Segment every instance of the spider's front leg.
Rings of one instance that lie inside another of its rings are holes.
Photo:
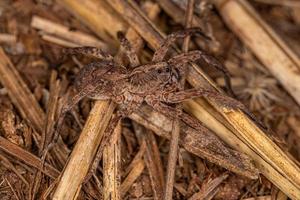
[[[165,67],[169,66],[169,63],[165,62],[156,62],[158,63],[153,63],[141,65],[140,66],[135,68],[131,71],[129,72],[129,76],[132,76],[136,74],[143,73],[147,73],[153,70],[165,68]]]
[[[194,62],[202,58],[205,62],[212,66],[216,69],[222,72],[224,76],[226,87],[231,96],[235,96],[231,85],[230,76],[229,72],[225,66],[221,64],[218,60],[204,52],[199,50],[196,50],[180,54],[175,56],[168,60],[168,64],[169,63],[172,65],[180,65],[184,63],[190,62]]]
[[[263,129],[267,130],[267,127],[261,122],[246,108],[244,104],[243,104],[239,101],[227,96],[220,93],[202,88],[192,88],[194,89],[189,89],[182,91],[167,93],[156,95],[156,98],[163,102],[170,103],[179,103],[186,100],[201,97],[206,97],[217,102],[219,104],[232,109],[239,109],[249,116],[253,121]]]
[[[235,99],[217,92],[210,90],[209,90],[202,88],[192,88],[194,89],[189,89],[182,91],[170,93],[164,95],[160,95],[161,102],[162,101],[163,101],[167,103],[178,103],[186,100],[195,98],[200,97],[206,97],[210,99],[215,101],[221,105],[222,105],[231,109],[239,109],[245,113],[247,115],[258,125],[263,129],[267,130],[267,127],[250,112],[246,107],[246,106],[239,101]]]
[[[59,115],[58,120],[55,125],[54,128],[54,134],[51,142],[48,144],[47,145],[41,154],[43,159],[45,159],[46,156],[50,149],[56,144],[59,137],[60,130],[61,130],[66,113],[70,111],[81,99],[85,97],[90,93],[96,88],[96,85],[89,84],[81,90],[80,91],[76,91],[71,98],[69,98],[65,104],[63,106],[60,114]]]
[[[113,57],[109,54],[106,53],[100,49],[96,47],[92,47],[86,46],[84,47],[66,48],[63,49],[63,52],[64,54],[75,55],[77,54],[84,55],[96,58],[103,60],[107,60],[109,61],[113,60]]]
[[[203,37],[207,39],[210,39],[207,35],[206,36],[200,28],[191,28],[187,29],[179,31],[169,34],[161,46],[155,52],[152,61],[154,62],[158,62],[162,61],[165,57],[170,47],[176,40],[180,38],[184,38],[187,36],[189,36],[195,34],[201,35]]]
[[[160,100],[165,102],[168,103],[179,103],[186,100],[195,98],[200,97],[206,97],[213,100],[222,105],[226,107],[236,109],[240,109],[248,113],[248,112],[245,106],[240,102],[232,98],[217,92],[210,90],[209,90],[202,88],[191,88],[193,89],[189,89],[181,91],[169,93],[167,93],[160,95]]]

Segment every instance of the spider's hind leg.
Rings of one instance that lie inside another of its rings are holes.
[[[84,47],[66,48],[63,49],[63,52],[64,54],[75,55],[77,54],[84,55],[96,58],[103,60],[113,60],[113,57],[109,54],[106,53],[100,49],[96,47],[92,47],[86,46]]]

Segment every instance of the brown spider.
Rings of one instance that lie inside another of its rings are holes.
[[[197,27],[173,33],[169,35],[159,49],[155,53],[151,62],[147,64],[140,65],[138,57],[132,49],[130,44],[122,34],[117,34],[129,60],[132,68],[127,69],[123,66],[114,62],[113,57],[94,47],[83,47],[67,49],[65,53],[72,54],[81,54],[101,59],[101,61],[91,63],[81,69],[75,81],[75,87],[76,91],[69,100],[63,107],[57,124],[54,138],[54,142],[57,137],[65,115],[76,104],[84,97],[100,100],[111,100],[117,104],[118,108],[116,114],[111,120],[102,140],[93,166],[91,171],[94,171],[100,159],[103,149],[111,137],[114,129],[120,119],[129,115],[140,107],[145,102],[156,110],[173,119],[178,118],[188,125],[196,129],[203,131],[207,130],[200,122],[189,115],[171,105],[181,102],[185,100],[202,96],[211,98],[224,105],[231,108],[239,108],[244,109],[243,105],[236,100],[213,91],[202,88],[197,88],[182,90],[179,89],[179,84],[182,77],[183,68],[187,62],[193,62],[202,58],[209,64],[221,70],[226,74],[225,68],[214,58],[199,50],[191,51],[187,53],[181,53],[165,61],[165,57],[169,48],[177,39],[186,37],[187,35],[198,34],[205,36]]]

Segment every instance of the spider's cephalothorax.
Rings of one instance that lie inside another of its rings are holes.
[[[129,87],[128,88],[132,93],[141,94],[143,94],[143,96],[155,93],[155,92],[165,90],[171,86],[175,87],[177,86],[179,81],[180,81],[180,73],[178,69],[169,65],[164,68],[154,69],[146,73],[138,73],[133,75],[128,78],[127,83]]]
[[[82,54],[95,57],[100,59],[100,61],[89,64],[79,71],[75,84],[75,92],[65,105],[64,105],[56,126],[55,139],[57,137],[65,115],[68,111],[84,97],[103,100],[111,100],[119,105],[116,115],[111,121],[101,142],[99,149],[100,155],[104,147],[108,142],[119,119],[128,115],[135,111],[144,102],[151,106],[155,110],[171,118],[179,118],[188,125],[200,131],[209,131],[198,121],[184,112],[179,111],[169,105],[178,103],[188,99],[203,96],[210,98],[228,107],[238,107],[244,109],[243,105],[231,98],[210,90],[202,88],[197,88],[182,90],[179,86],[184,73],[184,68],[186,63],[202,59],[209,64],[222,71],[227,76],[228,74],[226,70],[217,60],[200,50],[196,50],[176,55],[166,60],[165,57],[170,46],[179,38],[183,38],[188,35],[197,34],[205,36],[197,27],[173,33],[167,37],[163,44],[156,51],[150,63],[141,65],[137,56],[126,39],[122,34],[118,34],[122,46],[131,64],[131,68],[127,69],[113,61],[113,57],[94,47],[82,47],[65,50],[70,54]],[[99,161],[99,157],[96,158],[95,163]]]

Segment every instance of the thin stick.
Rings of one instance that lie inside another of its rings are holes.
[[[146,143],[144,139],[143,141],[141,141],[140,145],[139,150],[136,154],[134,158],[133,158],[131,162],[128,166],[123,174],[125,176],[127,176],[132,169],[133,169],[137,162],[143,158],[146,150]]]
[[[177,118],[173,121],[172,126],[172,134],[170,144],[170,149],[168,157],[167,175],[166,178],[166,185],[164,197],[165,200],[171,200],[173,195],[173,190],[175,179],[175,175],[177,159],[178,151],[178,146],[180,131],[180,126],[179,119]],[[192,21],[193,17],[194,5],[194,0],[189,0],[187,6],[185,20],[186,18],[186,28],[192,27],[191,26]],[[190,38],[188,35],[184,40],[183,47],[182,47],[184,52],[187,52]],[[187,69],[186,71],[185,69],[181,71],[183,72],[182,76],[185,78],[183,78],[180,84],[180,90],[184,89],[185,79]],[[177,109],[182,110],[182,105],[180,104],[176,106]]]
[[[104,50],[106,51],[109,49],[107,45],[96,38],[95,37],[85,33],[83,33],[79,31],[71,31],[70,28],[41,17],[37,16],[33,16],[32,18],[31,25],[32,27],[43,31],[39,33],[41,33],[43,36],[46,32],[48,35],[52,35],[78,45],[79,46],[92,46],[99,47]]]
[[[67,163],[63,172],[61,176],[61,179],[54,193],[53,199],[74,199],[76,196],[82,185],[81,184],[89,170],[89,167],[93,160],[106,128],[108,124],[116,105],[114,103],[106,101],[97,101],[92,109],[84,127]],[[74,172],[76,172],[76,176],[74,176]]]
[[[124,176],[126,176],[126,177],[122,184],[121,189],[121,196],[123,197],[130,188],[135,181],[141,174],[143,171],[144,167],[143,158],[146,148],[146,144],[144,141],[140,148],[138,152],[132,160],[128,167],[127,168],[125,173]]]
[[[39,158],[27,151],[15,144],[0,136],[0,149],[13,156],[17,158],[22,161],[28,165],[40,170],[48,176],[52,178],[57,178],[59,174],[59,171],[54,168],[50,165],[46,163],[43,168],[40,166],[43,166],[42,162]]]
[[[47,105],[46,122],[44,130],[42,134],[41,145],[40,151],[39,153],[42,158],[43,166],[45,161],[46,157],[43,157],[42,153],[45,147],[50,143],[53,136],[54,124],[56,120],[56,114],[58,102],[58,98],[60,93],[60,83],[58,79],[57,81],[57,73],[56,71],[52,71],[50,79],[50,90],[49,99]],[[39,169],[38,171],[36,171],[34,180],[32,188],[32,195],[31,199],[35,199],[35,197],[39,189],[42,178],[42,173]]]
[[[104,149],[103,154],[103,199],[106,200],[110,199],[111,200],[119,200],[121,199],[120,194],[120,174],[121,174],[120,170],[121,154],[120,145],[121,123],[119,122],[117,126],[114,131],[116,132],[113,134],[117,136],[115,140],[112,144],[108,144],[106,148]]]
[[[81,0],[58,0],[57,2],[60,4],[77,17],[79,17],[80,21],[84,23],[88,27],[97,35],[102,39],[112,45],[117,46],[117,42],[111,39],[112,38],[117,39],[116,34],[119,31],[126,31],[127,27],[126,23],[123,20],[119,15],[115,15],[113,10],[107,3],[107,2],[102,0],[100,1],[85,1],[84,5]]]
[[[54,43],[55,44],[65,47],[77,47],[81,46],[81,45],[68,41],[64,39],[62,39],[58,37],[51,35],[47,34],[43,34],[42,37],[43,40]]]
[[[7,90],[10,98],[21,114],[22,118],[27,121],[27,123],[36,131],[33,131],[36,142],[39,148],[41,148],[41,136],[44,129],[45,120],[46,116],[42,109],[33,95],[10,60],[1,47],[0,48],[0,80],[3,85]],[[68,154],[67,149],[64,143],[60,143],[55,147],[59,147],[64,155]],[[59,159],[58,162],[62,162]]]
[[[54,123],[56,120],[56,113],[58,104],[58,100],[61,87],[60,86],[60,81],[56,79],[57,77],[57,73],[56,71],[52,71],[50,79],[50,97],[47,105],[46,122],[45,128],[42,135],[41,145],[42,143],[40,154],[43,150],[45,146],[46,147],[50,142],[52,137],[53,137]]]
[[[195,1],[193,0],[188,0],[187,9],[186,8],[185,24],[185,28],[188,29],[186,28],[190,28],[192,27],[193,15],[194,11],[194,7]],[[186,36],[184,39],[183,45],[182,47],[182,51],[184,52],[188,52],[190,37],[191,36]]]
[[[145,165],[143,159],[140,159],[135,165],[133,169],[130,172],[123,182],[121,186],[121,196],[125,197],[124,196],[126,193],[130,188],[135,181],[142,173],[145,167]]]
[[[185,15],[184,10],[180,8],[171,1],[167,0],[160,0],[156,2],[160,5],[160,6],[168,15],[172,17],[172,18],[175,22],[184,26],[185,26],[186,22],[186,18],[181,17]],[[203,27],[199,24],[203,23],[201,22],[202,20],[197,16],[199,15],[195,15],[193,16],[192,25],[194,27]]]
[[[297,0],[283,0],[285,1],[279,0],[252,0],[255,1],[262,3],[274,5],[286,6],[291,7],[299,7],[300,9],[300,2]]]
[[[17,37],[14,35],[10,34],[0,33],[0,43],[2,43],[13,44],[17,42]]]
[[[228,176],[228,174],[224,174],[212,180],[210,180],[206,183],[203,184],[200,191],[196,193],[191,197],[187,200],[202,200],[209,199],[213,198],[213,197],[218,191],[218,187]]]
[[[29,188],[29,184],[27,180],[21,175],[15,167],[5,156],[0,154],[0,160],[2,160],[1,164],[8,169],[12,171],[22,180],[25,185]]]
[[[173,195],[173,190],[175,178],[176,165],[177,161],[178,147],[179,138],[180,130],[179,120],[177,119],[175,120],[173,120],[172,127],[172,134],[170,144],[170,148],[168,157],[168,161],[166,181],[165,187],[164,198],[166,200],[171,200]]]
[[[15,106],[18,108],[24,120],[25,120],[40,134],[42,133],[44,124],[45,114],[39,105],[35,98],[31,92],[10,60],[6,55],[0,46],[0,80],[1,82],[7,90],[10,97]]]
[[[17,200],[21,200],[20,199],[17,194],[16,192],[10,183],[7,179],[8,178],[4,178],[12,191],[14,195]]]
[[[144,156],[144,161],[148,170],[154,197],[155,200],[159,200],[163,199],[164,187],[165,183],[164,182],[164,176],[162,164],[160,157],[159,151],[153,132],[149,130],[135,122],[133,122],[133,125],[136,136],[141,147],[145,146],[146,150],[146,152]]]

